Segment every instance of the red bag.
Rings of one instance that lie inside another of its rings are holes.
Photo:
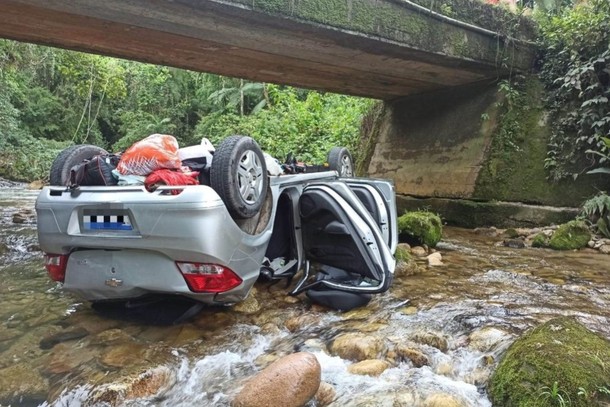
[[[150,191],[154,191],[158,185],[198,185],[199,183],[197,178],[200,172],[183,172],[184,170],[177,171],[165,169],[160,170],[157,170],[150,174],[145,180],[145,187]],[[174,195],[179,194],[182,190],[173,190],[170,192]]]
[[[181,161],[178,155],[178,143],[174,136],[168,135],[154,134],[134,144],[122,154],[117,170],[123,175],[133,175],[146,176],[156,170],[163,169],[179,169],[181,166]]]

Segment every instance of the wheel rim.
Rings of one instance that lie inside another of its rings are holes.
[[[261,195],[263,186],[263,171],[260,159],[254,151],[248,150],[240,157],[237,173],[239,192],[242,199],[248,204],[255,204]]]
[[[341,159],[340,177],[341,176],[346,177],[350,177],[353,175],[352,164],[350,157],[348,155],[344,155]]]

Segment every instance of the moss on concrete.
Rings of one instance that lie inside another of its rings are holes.
[[[408,212],[398,218],[398,229],[399,233],[408,243],[419,244],[425,244],[430,247],[435,247],[437,243],[441,240],[442,234],[442,223],[440,217],[432,212],[422,211],[416,211],[414,212]]]
[[[551,183],[547,178],[544,162],[550,137],[550,128],[546,122],[546,113],[542,107],[543,93],[542,86],[536,77],[529,77],[525,82],[522,99],[519,104],[514,104],[509,111],[505,112],[493,137],[491,149],[477,179],[473,198],[487,200],[519,201],[529,203],[558,206],[578,206],[589,197],[595,194],[596,190],[605,190],[608,185],[608,180],[601,177],[586,176],[575,181],[568,180],[558,183]]]
[[[521,20],[513,13],[494,7],[480,4],[479,0],[455,0],[455,10],[462,10],[466,4],[471,12],[461,12],[451,17],[472,21],[472,13],[483,13],[489,29],[495,31],[506,24],[497,24],[501,21],[511,21],[512,32],[502,29],[500,39],[446,22],[407,3],[390,0],[230,0],[260,12],[274,14],[325,25],[400,42],[411,47],[468,60],[479,60],[493,65],[508,64],[516,66],[520,69],[530,69],[534,54],[534,47],[515,48],[514,44],[507,45],[501,38],[515,36],[531,40],[535,38],[532,31],[520,29],[522,24],[513,21]],[[446,14],[454,6],[442,4],[440,10],[433,3],[429,4],[420,1],[421,5]],[[501,56],[511,54],[510,60]]]
[[[410,211],[425,208],[442,215],[443,219],[447,224],[470,228],[487,226],[506,227],[530,227],[566,223],[579,214],[579,208],[559,208],[529,205],[510,202],[480,202],[462,199],[424,198],[420,199],[401,195],[397,195],[397,206],[399,211]]]
[[[556,250],[571,250],[583,248],[587,246],[587,244],[591,238],[591,234],[589,229],[585,222],[575,220],[559,226],[557,230],[553,234],[549,242],[549,247],[550,247]]]
[[[570,401],[569,405],[573,407],[586,407],[599,406],[603,396],[605,402],[610,400],[598,390],[607,386],[610,375],[610,341],[590,331],[571,318],[562,317],[551,320],[527,333],[512,344],[490,380],[489,393],[494,406],[518,406],[541,407],[560,405],[555,394],[559,394],[565,399]],[[578,394],[581,389],[585,390],[582,395]]]

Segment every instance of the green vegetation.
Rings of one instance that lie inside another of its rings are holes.
[[[15,42],[0,39],[0,176],[16,180],[46,179],[52,161],[59,151],[71,144],[95,144],[112,151],[122,151],[134,142],[156,132],[175,135],[181,146],[198,144],[204,135],[215,143],[230,134],[248,134],[255,138],[267,152],[281,160],[289,153],[308,162],[323,162],[329,149],[334,145],[348,146],[358,163],[359,126],[363,115],[372,104],[372,100],[317,92],[218,76]]]
[[[509,349],[491,378],[489,393],[494,406],[519,406],[540,407],[563,406],[586,407],[598,406],[610,400],[604,390],[608,388],[610,373],[610,342],[587,329],[571,318],[562,317],[551,320],[527,333],[516,341]]]
[[[539,233],[533,238],[532,243],[532,247],[541,248],[548,247],[549,245],[549,238],[543,233]]]
[[[543,52],[542,67],[540,75],[548,93],[546,104],[550,112],[552,135],[545,165],[553,180],[568,178],[575,178],[593,169],[606,166],[610,147],[603,139],[610,137],[610,46],[610,3],[606,0],[589,0],[571,8],[566,8],[554,15],[539,13],[538,18],[541,28],[541,43]]]
[[[430,247],[435,247],[437,243],[441,240],[442,234],[442,223],[440,217],[432,212],[422,211],[415,211],[413,212],[408,212],[398,218],[398,229],[399,233],[408,243],[419,244],[425,244]]]
[[[595,225],[597,232],[609,238],[610,238],[610,197],[605,193],[601,193],[596,196],[586,201],[583,205],[581,215],[590,221]]]
[[[411,254],[409,250],[404,246],[402,245],[398,245],[395,252],[394,256],[396,260],[396,261],[400,262],[401,261],[405,262],[410,260],[411,258]]]
[[[549,247],[556,250],[570,250],[579,249],[585,247],[591,238],[591,234],[588,227],[584,221],[574,220],[559,226],[557,230],[553,234],[549,242]]]

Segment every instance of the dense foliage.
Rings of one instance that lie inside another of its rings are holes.
[[[303,90],[224,77],[15,42],[0,39],[0,176],[18,180],[45,179],[53,159],[60,150],[71,144],[91,143],[115,152],[123,150],[136,141],[157,132],[175,135],[182,146],[197,144],[204,135],[216,143],[229,134],[247,134],[253,136],[267,152],[281,159],[289,153],[310,161],[323,161],[328,150],[335,145],[344,145],[355,150],[361,116],[371,104],[370,100]]]
[[[609,145],[606,140],[610,135],[610,3],[606,0],[590,0],[581,2],[573,8],[567,8],[561,13],[554,15],[540,15],[543,51],[541,76],[549,93],[547,101],[552,116],[550,121],[553,132],[545,167],[550,171],[551,178],[557,180],[568,177],[576,177],[595,168],[605,168],[608,164]]]

